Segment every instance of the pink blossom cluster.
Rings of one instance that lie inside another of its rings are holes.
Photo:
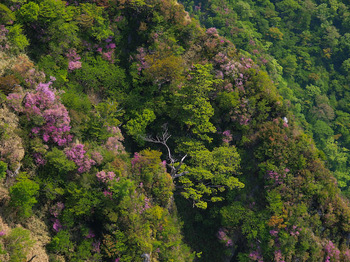
[[[342,255],[343,259],[344,262],[350,262],[350,249],[346,249],[343,253]]]
[[[124,139],[124,138],[119,127],[114,127],[114,126],[112,127],[108,127],[107,131],[108,130],[114,136],[109,137],[106,142],[105,146],[107,150],[111,151],[117,154],[123,153],[125,150],[123,146],[122,142]]]
[[[326,256],[325,262],[335,261],[339,261],[340,253],[339,249],[336,247],[332,241],[328,241],[325,245],[324,250],[325,248]]]
[[[88,172],[91,168],[92,166],[96,164],[96,162],[88,157],[88,155],[86,155],[86,151],[84,149],[84,145],[82,144],[74,144],[69,148],[65,148],[64,152],[69,160],[71,160],[76,164],[78,168],[78,172],[81,173]]]
[[[250,118],[246,115],[240,115],[239,120],[239,124],[243,126],[248,125],[248,124],[250,120]]]
[[[298,231],[302,230],[295,225],[293,225],[292,229],[290,231],[290,235],[293,236],[297,236],[301,233]]]
[[[146,197],[145,196],[144,202],[144,206],[140,208],[142,209],[139,210],[139,214],[142,214],[143,212],[151,207],[150,203],[150,199]]]
[[[101,165],[103,161],[103,157],[100,152],[94,151],[91,153],[91,158],[95,161],[97,165]]]
[[[161,165],[164,169],[164,172],[166,172],[167,168],[166,170],[167,164],[165,160],[164,159],[161,163]]]
[[[152,36],[152,37],[154,40],[158,39],[159,35],[159,34],[155,32]]]
[[[15,11],[21,8],[21,3],[16,3],[17,4],[13,4],[11,7],[10,5],[10,9],[11,11]],[[15,2],[14,0],[13,2]]]
[[[104,196],[109,198],[112,199],[112,197],[113,193],[107,190],[104,190],[103,192]]]
[[[110,50],[106,52],[102,52],[102,58],[108,61],[113,63],[114,61],[113,56],[114,52],[113,48],[112,50]]]
[[[218,36],[218,32],[216,28],[214,27],[209,28],[207,29],[206,34],[216,36]]]
[[[243,126],[244,126],[248,125],[251,119],[251,115],[249,111],[249,102],[247,99],[243,99],[242,97],[240,107],[236,109],[231,111],[230,113],[231,115],[231,119],[234,121],[238,121],[239,124]]]
[[[87,236],[85,238],[91,239],[89,238],[94,238],[95,236],[94,232],[90,229]]]
[[[70,128],[70,118],[67,110],[58,98],[55,91],[49,86],[53,83],[51,81],[47,83],[41,83],[37,86],[36,90],[27,92],[21,103],[22,96],[19,94],[9,94],[7,98],[10,106],[17,112],[24,113],[30,122],[30,119],[36,126],[31,130],[33,135],[42,137],[43,141],[47,143],[51,142],[61,146],[68,144],[72,139],[72,135],[69,134]]]
[[[137,163],[138,164],[141,160],[142,157],[139,153],[135,152],[134,155],[133,160],[132,158],[131,162],[133,169]]]
[[[53,228],[56,232],[60,232],[58,231],[62,230],[63,227],[59,220],[60,219],[54,219]]]
[[[270,235],[275,236],[273,237],[277,237],[277,236],[279,232],[280,231],[274,229],[269,231]]]
[[[124,149],[124,148],[118,137],[114,136],[113,137],[109,137],[106,142],[105,146],[107,150],[112,151],[116,153],[119,153],[123,151]]]
[[[82,65],[81,61],[69,61],[68,67],[69,71],[73,71],[77,69],[79,69],[83,66]]]
[[[0,231],[0,236],[2,236],[6,235],[6,232],[3,230]]]
[[[68,53],[66,55],[69,61],[68,67],[69,71],[74,71],[72,70],[80,69],[82,67],[82,63],[79,60],[82,58],[77,54],[75,49],[70,49]]]
[[[93,252],[98,253],[100,253],[100,248],[101,242],[99,241],[93,241],[92,246],[92,248]]]
[[[227,236],[227,229],[221,228],[220,228],[217,234],[218,239],[223,242],[224,242],[226,247],[230,247],[234,245],[233,244],[232,239]]]
[[[253,260],[254,261],[263,262],[263,258],[261,254],[259,249],[254,251],[253,251],[249,254],[249,258]]]
[[[219,52],[213,57],[213,62],[217,69],[216,77],[222,79],[226,76],[234,80],[235,85],[240,92],[245,92],[244,86],[245,82],[249,79],[250,75],[246,72],[253,67],[253,60],[250,58],[246,58],[242,57],[239,62],[231,59],[225,54],[223,52]]]
[[[122,16],[117,16],[114,20],[115,22],[119,22],[123,20],[125,18]]]
[[[266,58],[262,57],[260,59],[263,64],[267,64],[268,62],[268,60]]]
[[[112,35],[105,40],[106,44],[104,48],[98,45],[95,45],[96,51],[101,54],[102,54],[102,58],[108,61],[113,63],[114,61],[114,57],[113,57],[116,46],[116,44],[112,42]],[[104,53],[103,49],[107,50]]]
[[[50,214],[56,218],[60,215],[63,210],[65,206],[64,203],[60,202],[57,202],[55,205],[50,208]]]
[[[117,175],[113,172],[106,172],[102,170],[103,171],[101,171],[96,174],[96,178],[97,176],[98,181],[105,183],[107,183],[113,180],[116,176]]]
[[[220,79],[224,79],[224,75],[222,71],[218,70],[216,72],[216,78]]]
[[[267,179],[270,179],[274,181],[274,185],[279,185],[283,183],[283,178],[287,177],[286,176],[286,174],[284,174],[282,175],[274,171],[270,171],[272,170],[268,171],[267,172],[267,176],[266,174]]]
[[[276,250],[274,253],[274,258],[275,260],[273,261],[278,262],[285,262],[285,260],[283,258],[281,250]]]
[[[144,69],[145,69],[149,67],[149,65],[146,61],[145,58],[147,54],[146,55],[146,50],[143,48],[141,47],[137,49],[138,53],[135,58],[136,58],[138,70],[139,75],[143,68]]]
[[[231,130],[226,130],[222,133],[223,135],[224,136],[222,140],[223,140],[223,142],[228,144],[228,143],[232,141],[232,135],[230,131]]]

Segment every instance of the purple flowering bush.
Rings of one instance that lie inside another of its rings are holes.
[[[65,150],[64,151],[68,159],[72,161],[77,165],[78,169],[78,173],[82,173],[87,172],[91,169],[92,166],[96,164],[97,163],[86,154],[86,150],[84,150],[84,145],[82,144],[72,144],[69,148],[65,148]]]
[[[52,85],[52,81],[45,83],[40,83],[34,91],[28,90],[25,95],[14,93],[9,94],[7,98],[9,106],[15,111],[20,114],[25,115],[27,119],[32,125],[31,133],[33,137],[40,137],[46,143],[61,146],[67,145],[72,139],[72,135],[69,133],[71,128],[70,125],[70,118],[67,110],[60,100],[58,92],[50,87]]]
[[[80,60],[81,58],[77,53],[75,49],[71,49],[66,55],[66,56],[68,59],[68,69],[69,71],[73,71],[82,67],[82,64]]]

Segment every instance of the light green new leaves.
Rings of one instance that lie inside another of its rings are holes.
[[[190,79],[179,91],[176,95],[176,99],[175,108],[177,112],[176,116],[192,131],[192,133],[197,135],[200,139],[210,141],[212,139],[206,134],[210,133],[214,133],[216,130],[215,126],[210,122],[210,118],[214,115],[214,110],[209,101],[209,93],[214,89],[213,85],[219,81],[215,79],[211,73],[212,68],[211,64],[202,65],[194,65],[194,69],[190,73],[189,77]]]
[[[144,109],[146,110],[143,110],[142,114],[136,113],[136,117],[128,121],[126,125],[127,133],[132,136],[139,142],[141,143],[143,141],[142,138],[145,134],[147,125],[152,122],[156,119],[156,117],[153,111],[149,109]]]
[[[18,182],[10,188],[10,192],[11,200],[10,205],[18,209],[18,214],[22,217],[30,217],[32,214],[32,208],[37,201],[36,196],[39,190],[39,185],[35,182],[29,179],[25,173],[19,175],[17,180]]]
[[[34,21],[38,19],[39,12],[39,8],[40,9],[38,4],[32,2],[26,3],[28,4],[23,5],[19,11],[19,16],[22,22],[23,21],[24,23],[28,22],[29,23]]]
[[[184,191],[182,194],[185,198],[193,200],[195,206],[202,208],[208,207],[206,201],[216,202],[224,199],[219,193],[225,191],[226,189],[243,188],[244,184],[239,181],[237,177],[233,176],[238,173],[240,158],[239,154],[234,146],[228,147],[227,146],[214,148],[211,152],[207,149],[189,153],[192,158],[191,161],[193,165],[184,168],[188,170],[188,175],[180,177],[179,181],[184,185]]]
[[[29,45],[28,39],[26,37],[22,32],[23,31],[21,25],[17,24],[9,28],[8,38],[11,43],[17,47],[18,47],[19,50],[22,50]]]

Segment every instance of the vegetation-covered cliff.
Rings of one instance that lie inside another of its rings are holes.
[[[350,206],[345,195],[341,193],[335,175],[346,194],[346,176],[340,177],[338,162],[343,160],[346,175],[347,152],[333,141],[326,143],[317,131],[318,125],[337,124],[331,119],[325,120],[333,107],[327,104],[327,90],[333,90],[322,77],[325,86],[316,83],[305,86],[293,75],[308,74],[307,79],[318,72],[331,73],[316,60],[311,60],[321,68],[316,72],[304,70],[298,63],[293,67],[293,48],[284,65],[284,76],[278,63],[277,46],[270,54],[267,45],[282,43],[284,34],[276,26],[268,29],[273,39],[265,42],[256,36],[232,37],[236,45],[219,34],[214,25],[225,34],[225,26],[215,22],[225,18],[222,13],[209,12],[214,3],[202,3],[193,13],[209,27],[205,30],[178,2],[166,0],[123,0],[67,1],[53,0],[33,1],[5,0],[0,5],[0,102],[0,204],[0,261],[13,261],[196,261],[349,261]],[[314,103],[309,109],[310,116],[318,105],[324,114],[317,113],[314,120],[303,116],[298,108],[309,89]],[[293,15],[274,13],[270,21],[278,20],[282,27],[289,28]],[[227,19],[226,30],[238,23],[245,25],[252,15],[234,20]],[[342,160],[325,150],[330,145]],[[316,142],[322,151],[316,148],[310,130],[314,130]],[[240,6],[245,10],[249,7],[248,2],[240,2]],[[264,10],[259,3],[250,10]],[[198,12],[207,4],[208,12]],[[239,7],[228,8],[228,15]],[[266,64],[263,55],[270,59]],[[184,3],[189,7],[194,3]]]

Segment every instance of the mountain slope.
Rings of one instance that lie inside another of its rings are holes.
[[[1,57],[10,57],[1,69],[1,119],[7,119],[1,127],[1,176],[11,198],[6,207],[9,223],[21,223],[30,216],[38,217],[48,226],[51,239],[46,248],[50,261],[225,261],[346,261],[350,259],[348,245],[350,211],[348,201],[342,198],[332,173],[326,168],[312,139],[301,130],[287,104],[279,94],[270,76],[245,53],[239,52],[231,42],[218,34],[215,28],[204,29],[186,13],[180,4],[170,1],[70,1],[47,0],[19,2],[7,1],[0,7],[4,14],[1,38]],[[1,235],[1,247],[13,262],[16,258],[8,232]],[[24,149],[24,155],[12,153]]]

